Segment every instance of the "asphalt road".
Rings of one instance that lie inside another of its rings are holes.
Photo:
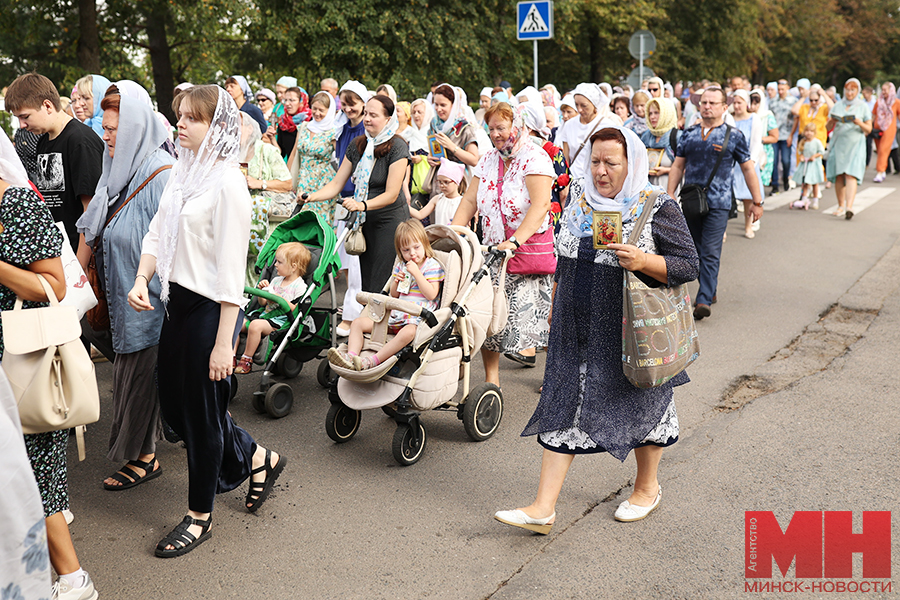
[[[360,431],[351,442],[337,446],[325,436],[326,392],[316,384],[313,361],[290,383],[296,396],[292,414],[278,421],[254,412],[249,399],[260,375],[244,375],[231,414],[262,444],[284,454],[291,461],[265,506],[253,516],[242,508],[246,487],[217,497],[212,539],[181,559],[155,559],[154,544],[180,520],[186,509],[187,475],[184,449],[165,442],[158,448],[164,476],[126,492],[104,492],[101,481],[120,466],[105,460],[110,415],[111,365],[98,364],[103,410],[100,422],[87,429],[88,460],[78,463],[72,443],[68,474],[75,521],[71,528],[82,566],[91,573],[102,598],[237,598],[310,599],[714,598],[781,597],[744,591],[744,510],[773,510],[784,528],[795,510],[854,510],[888,510],[897,505],[898,373],[893,362],[900,336],[900,301],[897,296],[900,251],[893,251],[900,229],[900,177],[891,176],[880,186],[864,185],[869,204],[852,221],[775,206],[799,195],[796,191],[772,198],[755,240],[744,239],[742,223],[730,221],[716,305],[711,317],[700,322],[702,357],[689,371],[693,382],[676,390],[682,439],[664,454],[659,476],[665,493],[660,508],[645,521],[626,525],[611,519],[617,504],[629,495],[634,459],[621,464],[607,455],[578,458],[573,465],[557,507],[558,520],[550,536],[535,536],[493,521],[493,511],[529,504],[535,491],[542,452],[534,439],[519,436],[537,401],[545,355],[538,354],[538,369],[524,369],[504,359],[500,367],[506,410],[498,434],[481,444],[470,441],[454,414],[431,412],[422,416],[430,437],[423,459],[411,467],[399,467],[391,456],[392,421],[378,410],[364,412]],[[835,204],[832,189],[822,201],[823,210]],[[811,592],[808,597],[845,597]],[[483,376],[475,360],[474,381]]]

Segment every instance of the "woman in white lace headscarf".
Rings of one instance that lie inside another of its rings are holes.
[[[128,301],[136,311],[153,310],[146,285],[158,273],[166,312],[159,343],[158,385],[162,416],[186,444],[189,474],[188,516],[156,546],[156,556],[169,557],[185,554],[210,537],[211,515],[215,494],[237,488],[248,477],[252,478],[245,506],[254,513],[266,499],[287,460],[258,445],[248,433],[236,425],[227,411],[234,361],[233,346],[243,321],[244,264],[249,238],[251,204],[245,177],[237,166],[240,149],[240,124],[237,107],[223,88],[213,85],[191,87],[176,98],[173,108],[179,116],[178,128],[181,151],[144,240],[141,260]]]
[[[615,520],[628,522],[643,519],[658,506],[662,495],[656,472],[664,447],[676,443],[679,431],[672,389],[690,380],[684,371],[657,388],[636,388],[622,373],[622,286],[624,270],[632,271],[638,279],[651,286],[677,286],[696,278],[699,267],[698,255],[678,203],[649,184],[647,151],[636,134],[622,127],[602,127],[589,138],[590,169],[577,174],[571,188],[571,196],[556,243],[558,258],[551,325],[541,398],[522,435],[535,435],[544,452],[535,502],[520,509],[498,511],[494,517],[503,523],[547,534],[557,518],[555,508],[567,472],[575,455],[607,452],[622,462],[634,450],[637,468],[633,493],[615,511]],[[644,211],[651,211],[635,245],[617,242],[602,250],[594,247],[592,225],[594,211],[619,213],[621,220],[621,240],[627,240]]]

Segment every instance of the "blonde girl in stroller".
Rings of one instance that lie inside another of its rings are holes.
[[[444,278],[444,270],[434,257],[434,253],[421,221],[410,219],[397,226],[394,242],[399,259],[393,270],[390,293],[392,297],[410,301],[423,306],[432,311],[436,309],[441,283]],[[332,364],[361,371],[377,366],[412,342],[421,318],[395,310],[390,316],[389,331],[396,334],[376,354],[366,357],[358,356],[364,345],[364,334],[373,332],[374,325],[372,319],[362,316],[353,321],[348,342],[347,354],[336,348],[329,349],[328,357]]]

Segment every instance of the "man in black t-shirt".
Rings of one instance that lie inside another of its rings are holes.
[[[35,72],[18,77],[9,87],[5,98],[7,110],[19,119],[21,127],[41,136],[37,149],[37,167],[33,182],[42,194],[55,221],[62,221],[72,245],[82,265],[86,268],[90,253],[75,225],[93,196],[102,171],[103,142],[91,129],[62,111],[58,92],[50,80]]]

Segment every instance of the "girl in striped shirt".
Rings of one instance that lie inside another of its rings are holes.
[[[445,275],[444,270],[436,259],[423,226],[418,219],[409,219],[398,226],[395,233],[395,248],[401,260],[394,267],[390,292],[392,297],[413,302],[433,311],[437,308],[440,285]],[[372,331],[375,323],[367,317],[361,316],[352,322],[346,355],[335,347],[329,350],[328,356],[331,363],[342,367],[363,370],[373,368],[411,343],[421,318],[396,310],[389,316],[389,332],[397,334],[374,355],[363,357],[358,356],[364,344],[364,334]]]

